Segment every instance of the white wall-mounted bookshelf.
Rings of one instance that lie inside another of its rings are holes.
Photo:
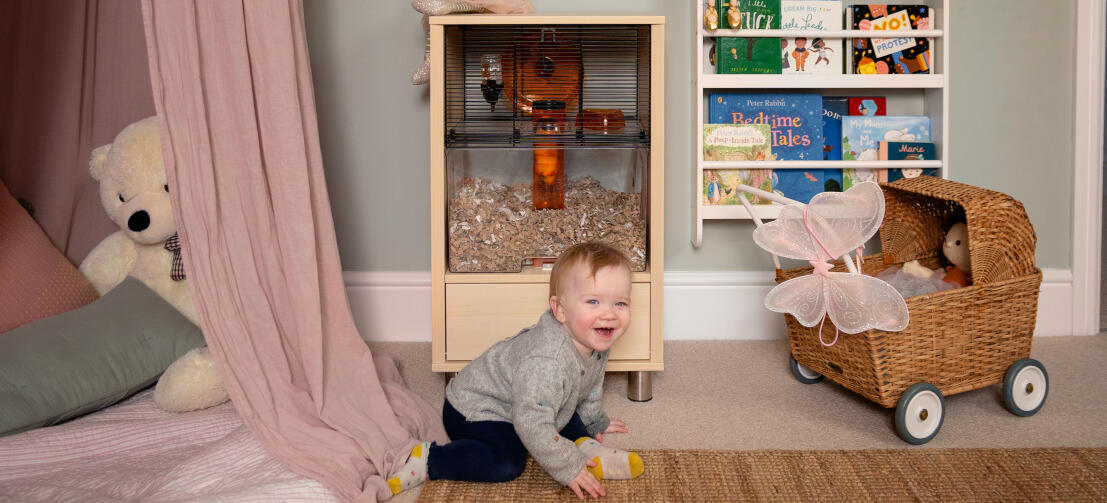
[[[846,39],[843,57],[848,72],[851,59],[849,48],[851,38],[872,38],[873,31],[845,29],[810,32],[795,30],[707,30],[703,24],[705,4],[702,0],[693,3],[693,64],[693,126],[692,130],[693,160],[693,245],[698,247],[702,241],[704,220],[725,219],[751,219],[748,211],[741,205],[703,205],[702,189],[704,169],[754,169],[937,168],[942,177],[949,177],[948,154],[948,125],[949,89],[948,70],[949,10],[946,6],[948,0],[893,2],[912,5],[923,4],[931,6],[932,29],[911,31],[912,36],[933,38],[931,53],[931,75],[860,75],[856,74],[812,75],[715,74],[705,63],[716,37],[730,36],[753,37],[793,37],[815,33],[821,37]],[[887,94],[889,115],[924,115],[930,117],[931,139],[936,145],[938,160],[917,161],[704,161],[702,132],[706,113],[706,103],[711,93],[719,90],[734,90],[771,93],[796,91],[820,93],[825,97]],[[781,205],[757,205],[758,216],[767,219],[775,218],[779,213]],[[843,2],[843,16],[852,2]]]

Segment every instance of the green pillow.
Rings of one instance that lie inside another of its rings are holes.
[[[170,364],[189,350],[204,345],[204,339],[200,329],[138,280],[130,277],[96,301],[78,309],[32,322],[0,335],[0,436],[59,423],[114,404],[154,383]]]

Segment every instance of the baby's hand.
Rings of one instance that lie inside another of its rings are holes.
[[[603,433],[625,433],[628,431],[626,423],[623,421],[615,419],[612,419],[609,425],[605,431],[596,435],[596,441],[603,443]]]
[[[600,482],[584,467],[579,474],[569,483],[568,487],[574,491],[579,499],[583,500],[584,496],[582,490],[587,492],[594,498],[602,497],[606,495],[604,488]],[[586,467],[596,467],[596,462],[588,459]]]

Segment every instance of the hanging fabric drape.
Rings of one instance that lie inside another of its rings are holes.
[[[15,196],[33,205],[35,220],[58,249],[76,266],[101,239],[119,228],[106,216],[100,201],[97,184],[89,175],[89,155],[92,148],[109,143],[124,126],[154,114],[143,32],[141,8],[139,2],[84,0],[0,1],[0,66],[5,72],[0,81],[0,177]]]
[[[447,440],[435,409],[402,385],[393,360],[373,357],[356,330],[346,298],[329,203],[325,187],[301,5],[300,1],[142,0],[154,100],[162,129],[163,152],[191,290],[203,329],[237,411],[267,450],[294,471],[327,483],[343,500],[382,500],[392,496],[383,478],[403,464],[416,440]]]

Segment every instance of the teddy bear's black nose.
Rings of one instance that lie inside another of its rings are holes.
[[[140,210],[131,215],[128,221],[128,228],[133,232],[141,232],[150,226],[150,218],[147,212],[143,210]]]

